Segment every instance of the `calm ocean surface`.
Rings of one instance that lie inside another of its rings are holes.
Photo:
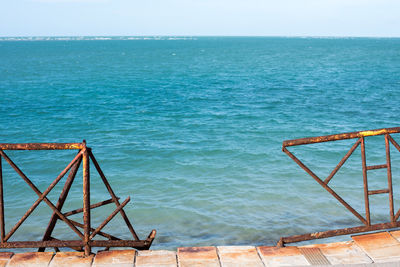
[[[170,249],[181,246],[222,245],[273,245],[282,236],[360,225],[359,221],[281,151],[282,140],[361,130],[400,126],[400,39],[338,38],[221,38],[202,37],[123,40],[114,37],[109,40],[84,40],[0,41],[0,142],[79,142],[86,138],[115,191],[123,201],[128,195],[133,199],[125,209],[140,237],[145,238],[153,227],[159,232],[152,247]],[[43,191],[73,157],[76,151],[7,151],[9,155]],[[38,197],[3,160],[7,230],[11,228]],[[356,140],[289,148],[324,179]],[[359,148],[329,184],[363,215],[364,210],[360,153]],[[42,203],[16,233],[13,240],[40,239],[51,214],[50,209]],[[367,139],[367,164],[372,165],[385,163],[384,140],[381,136]],[[370,197],[373,223],[389,221],[388,196],[383,194]],[[400,154],[392,147],[395,202],[396,212],[400,207]],[[80,172],[63,211],[81,207],[82,180]],[[105,188],[92,168],[92,203],[108,199]],[[387,187],[386,169],[369,172],[370,189],[382,189]],[[131,236],[118,215],[104,231],[126,238]],[[109,206],[93,211],[93,223],[98,226],[115,207]],[[69,239],[77,237],[60,221],[54,237]],[[49,197],[55,202],[63,184],[63,179]],[[400,135],[393,135],[395,139],[400,143]]]

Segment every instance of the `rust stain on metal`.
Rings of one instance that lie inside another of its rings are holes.
[[[84,143],[14,143],[16,144],[10,143],[0,143],[0,149],[3,150],[66,150],[75,149],[79,150],[84,148]]]
[[[391,134],[400,133],[400,127],[395,127],[391,128],[387,128],[346,133],[323,136],[311,137],[283,141],[282,150],[328,192],[334,197],[347,209],[365,225],[359,226],[300,235],[286,237],[282,237],[276,245],[283,247],[286,243],[290,243],[309,240],[371,231],[394,228],[400,226],[400,222],[397,221],[400,216],[400,209],[394,214],[393,194],[390,149],[390,142],[400,152],[400,146],[393,138]],[[293,146],[312,144],[349,139],[357,139],[357,140],[329,175],[325,179],[321,179],[298,158],[292,152],[288,150],[288,147]],[[334,176],[361,143],[361,156],[363,179],[363,184],[365,211],[365,216],[363,216],[348,203],[328,185]],[[366,156],[366,137],[384,135],[385,141],[386,163],[378,165],[374,165],[368,166]],[[378,194],[388,194],[389,202],[389,209],[390,221],[385,223],[372,224],[369,200],[369,196]],[[370,171],[383,168],[387,168],[387,175],[388,187],[383,189],[373,190],[369,190],[368,183],[368,171]]]
[[[77,250],[84,248],[84,256],[90,256],[92,247],[104,247],[107,249],[111,247],[131,247],[144,250],[149,249],[157,233],[153,229],[145,240],[140,240],[133,228],[123,208],[129,202],[130,196],[124,202],[119,203],[120,198],[116,196],[99,165],[92,152],[84,140],[82,143],[21,143],[17,144],[5,143],[0,143],[0,235],[1,239],[0,248],[38,248],[41,252],[49,247],[53,247],[57,251],[62,247],[68,247]],[[67,150],[70,149],[80,150],[74,158],[55,179],[48,187],[45,191],[41,192],[35,185],[8,156],[4,151],[7,150]],[[3,182],[4,178],[2,174],[1,163],[2,157],[14,169],[39,197],[22,217],[11,229],[8,233],[5,232],[3,190]],[[43,200],[52,210],[52,215],[42,241],[8,241],[28,217],[32,214],[35,209]],[[72,211],[62,214],[61,210],[70,190],[71,186],[74,181],[81,162],[83,162],[83,208]],[[107,200],[90,205],[90,162],[94,165],[109,193],[111,198]],[[101,231],[118,213],[121,214],[129,230],[132,234],[134,240],[123,240],[114,236],[105,233]],[[95,229],[91,227],[91,221],[90,210],[113,202],[117,207],[107,218],[102,224]],[[51,236],[56,224],[58,220],[64,221],[78,236],[79,240],[59,240]],[[55,205],[46,197],[52,190],[63,178],[68,171],[69,174],[56,205]],[[78,213],[83,213],[83,225],[66,217]],[[107,238],[107,240],[95,240],[94,238],[97,234]],[[34,257],[36,254],[28,254],[18,257],[30,257]],[[83,229],[83,234],[76,228],[77,226]]]
[[[364,131],[344,133],[331,135],[314,137],[300,138],[301,139],[287,140],[283,141],[283,147],[302,145],[333,141],[358,138],[370,136],[374,136],[378,135],[389,134],[400,133],[400,127],[395,127],[391,128],[387,128]]]

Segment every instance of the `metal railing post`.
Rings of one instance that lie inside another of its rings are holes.
[[[3,186],[2,167],[2,158],[0,155],[0,229],[1,243],[5,242],[4,241],[5,235],[5,231],[4,214],[4,201],[3,190]]]
[[[90,220],[90,165],[88,151],[86,147],[86,145],[83,152],[83,212],[84,234],[84,241],[85,245],[84,248],[85,256],[89,256],[91,252],[91,248],[89,243],[90,241],[90,231],[91,227]]]
[[[361,137],[361,149],[362,167],[363,177],[364,191],[365,209],[366,213],[366,217],[367,225],[369,226],[371,225],[370,218],[369,196],[368,192],[368,188],[367,169],[366,162],[365,143],[365,138],[363,137]]]
[[[391,222],[395,222],[394,210],[393,197],[392,175],[391,168],[390,146],[389,139],[389,134],[386,134],[385,137],[385,142],[386,158],[387,170],[388,182],[389,198],[389,202],[390,214]]]

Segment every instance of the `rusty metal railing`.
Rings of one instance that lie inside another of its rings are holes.
[[[354,227],[346,228],[306,234],[283,237],[278,241],[278,246],[284,246],[284,244],[315,239],[372,231],[400,227],[400,222],[398,221],[400,214],[400,209],[394,214],[393,194],[392,177],[390,151],[390,142],[400,152],[400,146],[393,138],[390,134],[400,133],[400,126],[393,128],[388,128],[339,134],[324,136],[297,139],[293,140],[288,140],[283,142],[282,150],[325,189],[356,217],[365,225]],[[346,139],[357,139],[350,149],[332,171],[324,180],[319,177],[292,153],[287,147],[342,140]],[[351,206],[328,185],[334,176],[361,143],[361,155],[364,193],[365,213],[365,218]],[[385,139],[386,159],[386,164],[367,166],[366,162],[365,143],[365,138],[369,136],[376,136],[379,135],[384,135]],[[389,194],[389,206],[390,222],[375,224],[371,224],[370,214],[369,195],[382,194],[385,193]],[[387,168],[388,187],[380,190],[369,190],[368,187],[367,171],[383,168]]]
[[[153,229],[146,240],[140,240],[126,214],[123,208],[130,200],[130,196],[121,203],[111,187],[93,154],[91,148],[87,147],[85,140],[81,143],[37,143],[15,144],[0,144],[0,235],[1,239],[0,248],[39,248],[39,251],[43,251],[48,247],[53,247],[57,251],[62,247],[68,247],[80,251],[84,251],[85,255],[90,255],[92,247],[104,247],[108,249],[111,247],[132,247],[138,249],[149,249],[157,233]],[[4,151],[7,150],[71,150],[79,150],[73,160],[68,164],[48,187],[45,191],[41,192],[35,185],[10,158]],[[5,220],[3,186],[3,180],[1,159],[3,159],[13,168],[38,196],[38,198],[17,223],[7,233],[5,230]],[[41,241],[8,241],[21,225],[42,201],[50,207],[53,212],[45,232]],[[74,210],[67,212],[62,212],[62,209],[81,163],[83,166],[83,208]],[[101,202],[90,204],[90,161],[92,162],[106,188],[111,198]],[[132,235],[133,240],[124,240],[101,231],[119,212]],[[91,209],[97,208],[111,203],[115,204],[117,208],[96,228],[92,228],[91,219]],[[76,234],[80,238],[77,240],[60,240],[52,237],[52,234],[58,220],[65,222]],[[69,171],[69,173],[57,203],[53,204],[47,197],[50,192]],[[69,216],[83,212],[83,224],[68,218]],[[108,240],[94,240],[96,234]],[[83,228],[83,233],[78,229]]]

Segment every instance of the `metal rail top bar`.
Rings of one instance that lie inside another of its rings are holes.
[[[78,149],[76,150],[83,149],[86,145],[85,141],[81,143],[0,143],[0,150],[61,150]]]
[[[400,133],[400,127],[394,127],[392,128],[385,128],[372,130],[353,132],[337,134],[324,136],[312,137],[303,138],[283,141],[283,148],[290,146],[294,146],[301,145],[318,143],[341,140],[359,138],[369,136],[383,135],[386,134]]]

